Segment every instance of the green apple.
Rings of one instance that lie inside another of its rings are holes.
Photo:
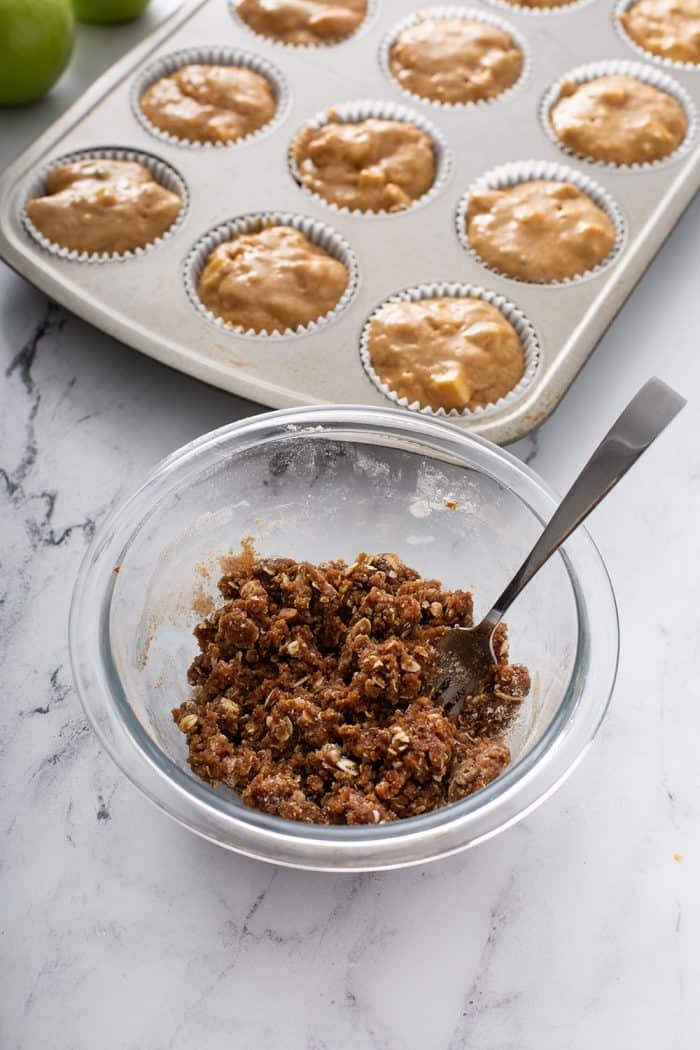
[[[100,24],[121,22],[130,20],[139,16],[147,6],[149,0],[72,0],[74,12],[77,18],[83,22]]]
[[[72,51],[74,39],[74,21],[69,0],[0,0],[0,105],[22,105],[37,100],[51,88],[66,67]]]

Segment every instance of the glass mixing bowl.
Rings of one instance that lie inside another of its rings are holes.
[[[70,650],[75,681],[89,720],[104,746],[123,771],[156,805],[191,830],[229,849],[267,861],[309,869],[360,871],[422,863],[472,846],[520,819],[553,792],[586,751],[605,713],[617,671],[618,619],[609,577],[590,537],[581,527],[519,596],[508,616],[512,659],[530,667],[534,686],[509,737],[513,763],[496,781],[466,799],[426,815],[375,826],[316,826],[288,821],[249,809],[228,788],[211,789],[188,770],[184,739],[169,711],[188,695],[186,671],[197,649],[191,632],[204,596],[216,594],[218,559],[252,535],[258,553],[318,561],[391,550],[425,575],[474,592],[476,615],[486,610],[523,559],[558,501],[538,476],[507,452],[446,422],[391,409],[332,406],[286,410],[254,417],[209,433],[172,454],[103,526],[85,557],[76,586],[70,617]]]

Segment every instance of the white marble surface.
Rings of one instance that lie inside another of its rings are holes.
[[[375,876],[333,877],[279,870],[227,854],[180,829],[143,800],[102,753],[86,724],[69,678],[65,623],[74,573],[97,522],[163,455],[201,432],[258,409],[152,363],[67,315],[0,264],[0,467],[0,649],[4,674],[0,720],[0,1046],[7,1050],[185,1050],[591,1050],[696,1050],[700,1036],[700,786],[697,758],[700,718],[697,678],[700,493],[700,379],[698,277],[700,270],[700,201],[696,199],[553,418],[515,449],[559,488],[568,482],[605,426],[641,381],[656,372],[686,394],[691,405],[590,523],[616,584],[622,621],[622,663],[612,710],[593,750],[559,794],[517,827],[474,851],[423,869]],[[73,69],[48,101],[23,113],[0,113],[0,157],[8,162],[102,69],[173,3],[159,0],[147,20],[123,30],[83,30]]]

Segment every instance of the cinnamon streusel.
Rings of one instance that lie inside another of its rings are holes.
[[[505,627],[498,627],[495,639],[497,662],[489,671],[478,695],[468,698],[453,721],[431,688],[437,641],[450,627],[472,624],[472,598],[466,591],[448,591],[436,580],[424,579],[393,554],[361,555],[350,566],[341,560],[316,565],[287,558],[257,559],[249,548],[229,565],[218,586],[225,602],[194,630],[201,651],[188,670],[192,696],[172,712],[186,738],[192,770],[211,785],[222,783],[236,791],[248,806],[288,819],[323,824],[373,824],[418,815],[456,801],[486,786],[505,769],[511,758],[505,736],[531,686],[525,666],[509,664]]]

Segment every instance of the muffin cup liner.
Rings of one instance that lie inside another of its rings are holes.
[[[226,46],[200,46],[178,50],[163,56],[143,69],[133,82],[130,92],[130,103],[134,116],[150,134],[171,145],[194,149],[213,149],[228,148],[250,142],[270,132],[283,121],[289,105],[289,89],[285,78],[279,69],[265,58],[239,48]],[[160,79],[170,75],[182,67],[191,64],[232,66],[246,68],[264,77],[272,87],[277,107],[275,113],[267,123],[243,136],[223,142],[212,142],[185,139],[162,130],[152,123],[140,107],[140,100],[147,88]]]
[[[235,0],[228,0],[229,11],[236,24],[259,39],[281,48],[289,48],[301,50],[334,48],[352,40],[366,29],[376,15],[380,5],[380,0],[367,0],[367,6],[365,15],[362,21],[353,32],[339,39],[326,42],[316,41],[305,43],[287,42],[271,36],[267,36],[254,29],[238,12]]]
[[[518,30],[502,18],[479,10],[452,5],[443,5],[423,8],[399,21],[384,38],[380,46],[379,57],[380,66],[385,76],[405,94],[418,102],[438,108],[455,111],[465,110],[498,102],[509,97],[522,86],[532,70],[532,59],[528,43]],[[498,95],[488,98],[455,103],[448,103],[417,94],[401,85],[393,74],[390,63],[391,49],[401,33],[427,18],[443,19],[450,18],[461,18],[486,24],[506,33],[518,47],[524,57],[521,71],[516,81]]]
[[[460,243],[481,266],[503,278],[522,284],[535,284],[543,288],[568,286],[595,275],[610,264],[619,255],[626,238],[626,223],[623,213],[611,195],[588,176],[574,169],[552,162],[529,160],[504,164],[490,170],[475,181],[460,200],[456,213],[456,231]],[[467,229],[467,218],[470,200],[473,194],[486,189],[499,190],[515,186],[533,180],[559,181],[571,184],[587,195],[614,223],[616,234],[615,243],[606,258],[586,271],[569,278],[560,280],[532,282],[510,275],[487,263],[470,244]]]
[[[240,336],[257,339],[278,340],[311,334],[336,318],[348,305],[356,292],[359,278],[359,267],[356,255],[343,237],[330,227],[315,219],[297,214],[273,211],[250,213],[222,223],[201,236],[187,255],[184,265],[184,284],[189,299],[198,312],[217,327]],[[242,235],[256,233],[267,227],[279,225],[289,226],[299,231],[310,241],[344,264],[348,272],[348,283],[339,301],[331,311],[311,322],[283,332],[249,329],[229,324],[203,304],[197,290],[200,276],[211,253],[221,244]]]
[[[620,20],[619,16],[633,5],[638,0],[618,0],[614,7],[612,15],[614,28],[624,43],[632,48],[645,59],[671,68],[675,68],[683,71],[700,72],[700,62],[696,63],[688,62],[667,58],[646,49],[629,35]]]
[[[304,123],[295,133],[288,150],[288,166],[293,179],[306,194],[327,207],[339,213],[367,217],[389,216],[393,218],[409,213],[415,208],[426,204],[437,196],[445,186],[451,170],[451,159],[446,141],[440,131],[420,114],[400,104],[379,100],[364,99],[345,102],[326,109]],[[397,121],[414,125],[428,135],[433,145],[436,163],[435,179],[431,187],[419,198],[413,201],[407,208],[397,211],[368,211],[335,204],[309,188],[302,180],[294,155],[295,145],[302,132],[308,127],[316,130],[332,122],[353,124],[371,118]]]
[[[51,241],[35,227],[23,206],[20,217],[22,224],[29,235],[45,250],[53,255],[66,260],[91,263],[119,262],[140,257],[165,241],[182,225],[189,208],[189,193],[185,181],[170,165],[151,154],[140,151],[117,148],[96,148],[75,151],[56,157],[36,171],[26,183],[25,203],[31,199],[46,195],[46,180],[49,173],[61,165],[82,160],[103,159],[137,162],[146,167],[161,186],[177,194],[182,199],[182,207],[175,221],[160,237],[131,251],[120,253],[90,253],[66,247]]]
[[[446,282],[428,283],[404,289],[387,298],[374,309],[365,322],[360,339],[360,357],[366,373],[377,389],[398,406],[421,414],[442,418],[476,422],[502,411],[517,401],[534,378],[540,359],[540,344],[535,328],[519,307],[501,295],[482,287],[469,284]],[[514,328],[522,344],[525,360],[524,373],[517,385],[496,402],[471,410],[465,409],[460,412],[456,410],[434,409],[421,405],[419,401],[409,402],[406,397],[401,397],[381,380],[371,363],[369,341],[371,324],[383,307],[390,303],[421,300],[446,297],[467,297],[480,299],[497,308]]]
[[[569,13],[574,9],[578,9],[594,2],[594,0],[569,0],[569,2],[553,7],[539,7],[522,5],[504,0],[485,0],[489,5],[505,10],[515,11],[517,13],[529,16],[557,16]]]
[[[697,112],[689,95],[674,79],[661,70],[635,62],[622,60],[589,63],[575,68],[561,77],[546,91],[541,100],[539,110],[540,122],[549,139],[564,153],[598,167],[623,171],[638,171],[657,167],[675,161],[691,148],[697,131]],[[688,125],[685,137],[678,147],[670,154],[657,160],[627,165],[597,160],[569,149],[556,136],[549,120],[550,110],[559,99],[562,85],[568,82],[583,84],[603,76],[626,75],[665,92],[680,103],[684,111]]]

